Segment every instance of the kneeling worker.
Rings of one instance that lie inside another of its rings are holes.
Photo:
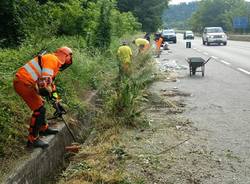
[[[22,98],[33,112],[31,119],[28,138],[27,147],[38,147],[45,148],[49,146],[49,144],[39,138],[39,134],[45,135],[54,134],[58,133],[58,130],[52,128],[47,125],[45,116],[46,110],[44,106],[45,101],[42,97],[47,97],[55,102],[57,106],[61,111],[65,111],[58,101],[58,96],[56,92],[56,88],[53,82],[55,78],[59,71],[62,71],[72,64],[72,50],[67,47],[61,47],[51,54],[45,54],[34,58],[20,68],[18,70],[16,74],[13,82],[14,88],[18,95],[22,97]]]

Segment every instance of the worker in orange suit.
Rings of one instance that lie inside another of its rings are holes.
[[[49,54],[39,55],[31,60],[23,66],[19,68],[16,74],[13,82],[14,88],[18,95],[22,97],[22,98],[33,112],[31,119],[29,130],[28,140],[27,145],[29,147],[38,147],[45,148],[49,146],[48,143],[40,139],[39,134],[45,135],[54,134],[58,133],[58,129],[50,128],[46,122],[46,110],[44,106],[45,101],[43,97],[47,97],[55,102],[57,106],[60,111],[60,113],[65,112],[64,108],[59,103],[55,85],[53,81],[58,73],[59,71],[63,71],[72,64],[72,50],[67,47],[61,47],[53,53]]]
[[[156,38],[155,42],[156,46],[156,53],[157,57],[160,57],[160,49],[163,42],[163,40],[162,36],[158,36],[160,37]]]

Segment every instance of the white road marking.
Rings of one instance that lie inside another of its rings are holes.
[[[214,56],[210,56],[214,59],[218,59],[218,57]]]
[[[245,70],[241,68],[237,68],[238,70],[246,74],[250,75],[250,72]]]
[[[200,52],[202,51],[198,49],[197,51]]]
[[[208,53],[207,52],[203,52],[203,54],[208,55]]]
[[[192,48],[195,50],[197,50],[197,48]]]
[[[232,65],[230,63],[223,60],[221,60],[219,61],[227,65]]]

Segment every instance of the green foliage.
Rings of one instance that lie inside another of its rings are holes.
[[[140,25],[131,13],[121,13],[117,10],[113,1],[103,0],[52,0],[54,1],[42,0],[39,1],[35,0],[24,0],[16,1],[12,0],[8,1],[0,0],[0,22],[2,26],[0,28],[0,47],[4,47],[17,46],[25,41],[29,42],[32,46],[38,42],[42,42],[44,39],[64,35],[81,35],[92,45],[104,44],[104,47],[108,47],[111,35],[120,35],[133,32],[141,27]],[[114,22],[118,20],[122,20],[122,23]],[[102,35],[106,33],[106,37]],[[118,27],[121,26],[121,31]],[[115,15],[116,17],[111,17]]]
[[[117,5],[120,10],[120,11],[125,12],[131,11],[137,17],[138,17],[139,22],[142,23],[142,27],[143,31],[149,32],[153,32],[157,30],[161,25],[162,24],[161,19],[162,14],[164,9],[168,6],[168,0],[163,0],[165,1],[159,0],[143,0],[145,1],[137,0],[117,0]]]
[[[20,31],[19,30],[18,23],[15,16],[16,15],[16,11],[14,2],[16,1],[12,0],[7,0],[9,1],[4,0],[0,0],[0,43],[0,47],[7,45],[12,46],[16,44],[16,43],[20,41],[22,35]]]
[[[112,29],[112,36],[121,37],[125,34],[128,33],[132,34],[136,31],[141,29],[141,25],[133,15],[131,12],[121,13],[118,10],[114,9],[111,12],[110,23],[111,21]]]
[[[82,35],[83,33],[85,22],[86,21],[84,15],[83,17],[84,11],[81,7],[81,4],[82,2],[78,0],[69,0],[68,3],[61,4],[61,11],[59,11],[58,17],[57,17],[60,23],[59,28],[58,30],[59,34],[71,35],[75,35],[77,34]]]
[[[14,50],[0,50],[0,58],[2,58],[0,65],[0,87],[1,91],[0,96],[1,105],[0,110],[0,156],[3,156],[8,153],[10,158],[16,156],[17,152],[13,152],[12,154],[9,154],[14,149],[16,149],[15,145],[18,141],[22,142],[24,139],[24,134],[22,134],[26,128],[22,125],[25,121],[25,115],[28,109],[22,104],[20,99],[16,95],[14,91],[12,86],[12,82],[16,67],[23,65],[23,58],[26,58],[26,55]]]
[[[98,21],[97,28],[96,26],[95,34],[93,42],[93,46],[96,48],[100,49],[105,50],[108,48],[109,48],[111,40],[111,24],[110,19],[111,7],[111,3],[110,5],[109,1],[103,0],[103,1],[100,8],[100,15]]]

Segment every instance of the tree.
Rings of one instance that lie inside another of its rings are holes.
[[[190,19],[193,13],[197,10],[198,4],[198,2],[191,2],[189,3],[183,3],[176,5],[171,5],[170,4],[169,9],[165,9],[162,18],[164,23],[164,27],[171,27],[179,29],[190,29],[190,26],[188,22],[188,19]]]
[[[117,5],[120,11],[125,12],[131,11],[136,17],[138,17],[139,22],[142,23],[142,27],[143,31],[149,32],[153,32],[157,30],[162,23],[161,18],[163,11],[168,5],[168,0],[117,0]]]
[[[35,44],[46,38],[50,38],[54,36],[69,35],[77,35],[82,36],[89,40],[92,46],[101,47],[105,48],[109,46],[111,35],[121,36],[123,34],[134,31],[140,27],[137,20],[131,12],[125,13],[120,13],[115,5],[116,1],[114,0],[7,0],[0,0],[0,47],[4,47],[17,46],[26,40],[28,44]]]
[[[104,0],[103,0],[100,10],[100,14],[97,27],[96,28],[95,34],[95,38],[93,41],[93,46],[102,50],[106,49],[110,46],[111,40],[111,25],[110,21],[111,5],[108,1]]]
[[[7,0],[9,1],[4,0],[0,0],[0,47],[13,46],[17,45],[19,42],[22,36],[22,32],[21,34],[20,29],[18,22],[16,18],[15,1],[13,0]]]

